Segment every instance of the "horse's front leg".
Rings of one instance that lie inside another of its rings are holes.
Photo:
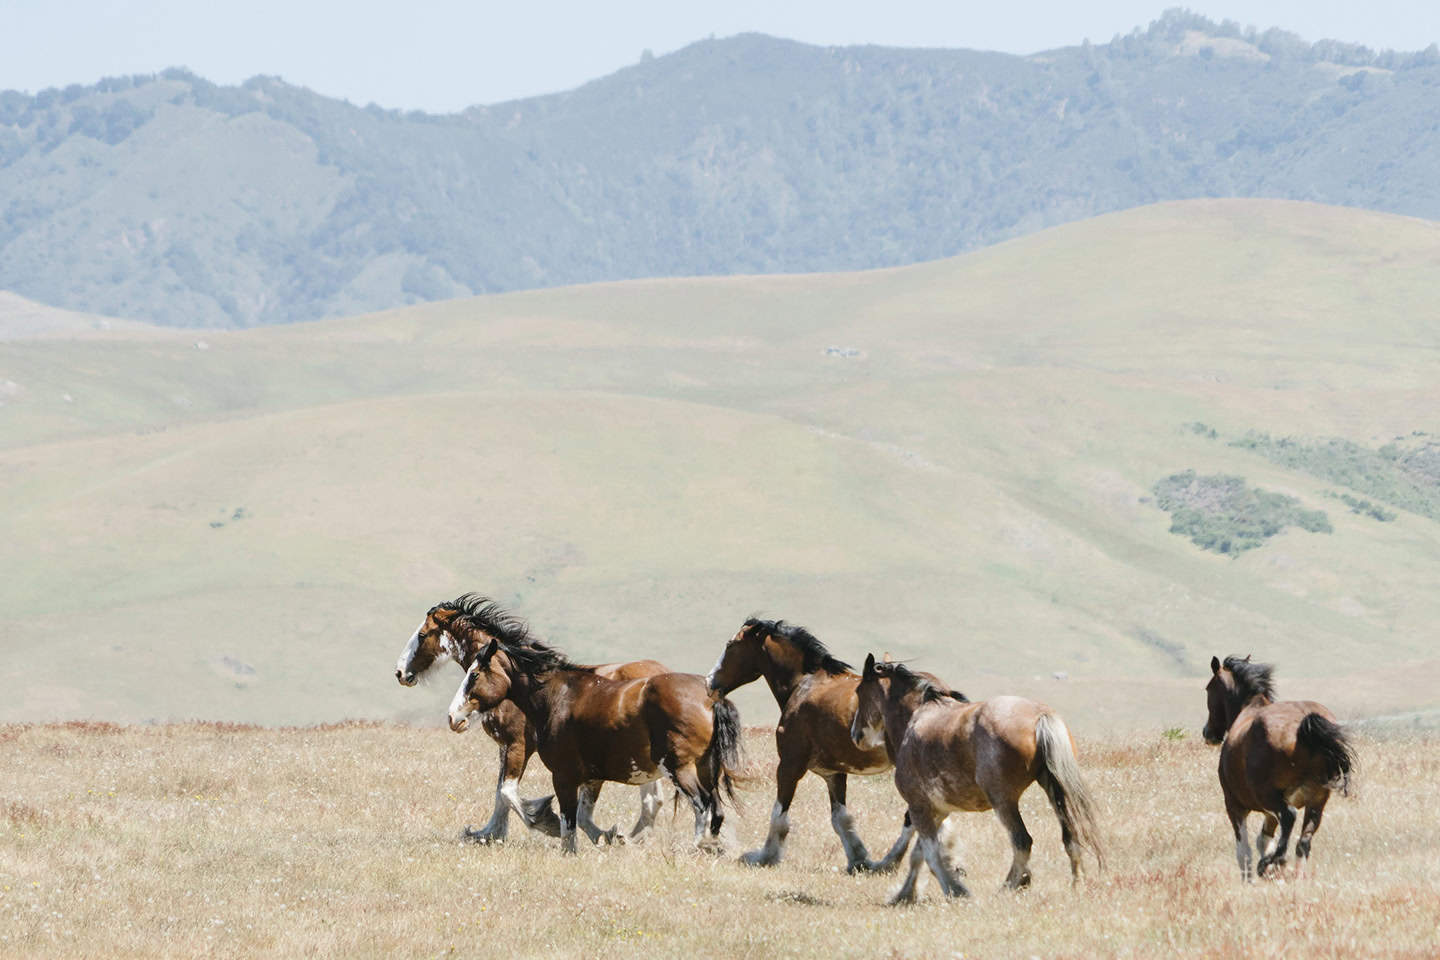
[[[1279,825],[1279,818],[1270,812],[1261,811],[1264,818],[1262,826],[1255,839],[1255,852],[1258,859],[1263,860],[1268,853],[1270,845],[1274,838]]]
[[[580,829],[585,833],[592,843],[598,845],[602,838],[608,845],[614,842],[618,832],[615,826],[605,831],[596,825],[593,819],[594,807],[604,782],[596,780],[587,782],[581,785],[578,795],[577,821]]]
[[[925,862],[921,842],[917,841],[911,853],[907,874],[901,885],[891,896],[888,901],[889,906],[914,904],[916,898],[920,872]]]
[[[753,866],[771,866],[780,863],[790,827],[788,812],[798,783],[806,771],[805,765],[792,762],[788,763],[782,761],[777,769],[776,778],[777,790],[766,842],[762,848],[747,852],[740,857],[740,862]]]
[[[467,825],[463,832],[463,839],[481,843],[494,843],[503,842],[508,835],[508,826],[511,806],[504,792],[507,778],[506,760],[507,748],[506,743],[499,743],[499,767],[492,815],[489,821],[479,830],[474,830]]]
[[[856,829],[853,817],[846,808],[847,774],[837,773],[826,777],[830,802],[831,824],[840,839],[847,861],[847,872],[852,874],[858,871],[869,871],[873,867],[867,850]]]
[[[953,839],[946,827],[945,819],[942,814],[939,822],[931,833],[927,843],[922,832],[921,850],[925,860],[938,881],[946,896],[968,898],[972,895],[960,877],[965,873],[952,859],[949,841]]]

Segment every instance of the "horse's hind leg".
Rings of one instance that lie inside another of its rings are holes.
[[[1260,831],[1257,835],[1255,841],[1255,849],[1257,858],[1263,860],[1267,854],[1270,844],[1273,840],[1279,825],[1279,818],[1268,811],[1262,811],[1264,822]]]
[[[1005,827],[1010,836],[1013,852],[1012,865],[1005,881],[1005,887],[1012,889],[1023,889],[1031,883],[1031,874],[1028,867],[1033,841],[1021,817],[1017,798],[991,796],[990,800],[995,813]],[[1074,867],[1074,860],[1072,856],[1072,870]],[[1067,852],[1071,843],[1067,842]]]
[[[870,865],[871,871],[877,873],[888,873],[895,869],[909,847],[914,833],[914,828],[908,808],[903,821],[901,832],[891,848],[881,860]]]
[[[1296,843],[1297,873],[1302,873],[1309,857],[1313,835],[1318,830],[1328,798],[1328,794],[1320,799],[1317,803],[1306,806],[1300,836]]]
[[[847,872],[852,874],[858,871],[869,871],[872,867],[868,852],[856,829],[853,817],[846,808],[847,775],[842,772],[825,777],[829,794],[832,827],[840,838],[847,861]]]
[[[634,827],[628,835],[628,839],[633,841],[642,839],[654,826],[661,805],[660,782],[657,780],[641,785],[640,790],[641,796],[639,817]]]
[[[1258,865],[1258,874],[1263,877],[1269,868],[1275,866],[1283,867],[1286,862],[1290,837],[1296,818],[1296,813],[1283,798],[1277,795],[1278,809],[1274,811],[1280,822],[1280,834],[1273,852],[1260,859]]]
[[[697,847],[704,846],[706,827],[711,825],[714,818],[712,808],[715,804],[714,794],[704,789],[694,762],[678,767],[670,776],[677,788],[690,802],[695,815],[695,831],[694,840]],[[713,829],[718,833],[718,824]]]
[[[579,788],[577,784],[556,780],[554,783],[555,795],[559,808],[561,850],[562,854],[577,855],[577,847],[575,835],[579,802]]]
[[[613,844],[618,832],[615,826],[606,831],[598,827],[593,820],[594,806],[603,785],[603,781],[592,781],[582,784],[578,792],[577,813],[577,825],[585,833],[592,843],[598,845],[602,838],[607,844]]]

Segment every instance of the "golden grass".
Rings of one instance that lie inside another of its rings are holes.
[[[1035,839],[1034,888],[1018,896],[998,890],[1010,857],[999,825],[989,813],[962,817],[958,831],[975,898],[964,904],[939,900],[932,880],[914,909],[883,907],[896,878],[846,877],[818,780],[801,786],[786,862],[760,871],[687,850],[691,816],[662,814],[661,834],[644,847],[582,848],[578,858],[562,860],[552,839],[518,833],[504,848],[483,848],[458,841],[459,828],[487,818],[496,768],[490,741],[440,730],[367,725],[282,730],[210,725],[139,727],[74,724],[0,727],[0,956],[468,956],[1171,957],[1433,957],[1440,895],[1433,817],[1426,804],[1440,782],[1440,740],[1362,740],[1360,795],[1333,802],[1317,840],[1311,877],[1241,885],[1214,773],[1216,754],[1196,741],[1082,744],[1082,760],[1098,796],[1109,836],[1110,869],[1072,891],[1055,823],[1037,790],[1026,796],[1025,814]],[[902,811],[887,776],[851,783],[851,804],[874,854],[892,840]],[[767,775],[753,784],[732,854],[761,840],[774,786]],[[630,825],[636,806],[634,789],[609,786],[596,819]],[[768,736],[750,733],[751,758],[764,768],[774,761]],[[539,767],[525,780],[526,795],[540,794],[546,781]]]

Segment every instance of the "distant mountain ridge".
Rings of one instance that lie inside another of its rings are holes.
[[[931,260],[1063,222],[1162,200],[1209,196],[1288,197],[1440,219],[1439,50],[1397,55],[1329,41],[1309,45],[1279,30],[1257,33],[1173,10],[1147,28],[1113,40],[1024,57],[971,51],[817,47],[755,35],[707,41],[646,61],[569,92],[437,116],[350,105],[265,77],[222,88],[182,70],[28,94],[0,92],[0,288],[67,309],[174,325],[241,326],[341,315],[469,294],[633,277],[844,270]]]

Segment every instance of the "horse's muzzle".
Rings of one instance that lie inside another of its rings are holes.
[[[458,733],[462,733],[468,728],[469,720],[468,716],[457,719],[453,717],[449,719],[449,725],[452,732]]]
[[[1202,737],[1207,744],[1213,746],[1220,745],[1223,741],[1223,737],[1216,737],[1212,732],[1208,726],[1202,728]]]
[[[414,686],[419,681],[415,673],[406,673],[398,668],[395,673],[396,679],[402,685],[408,687]]]

